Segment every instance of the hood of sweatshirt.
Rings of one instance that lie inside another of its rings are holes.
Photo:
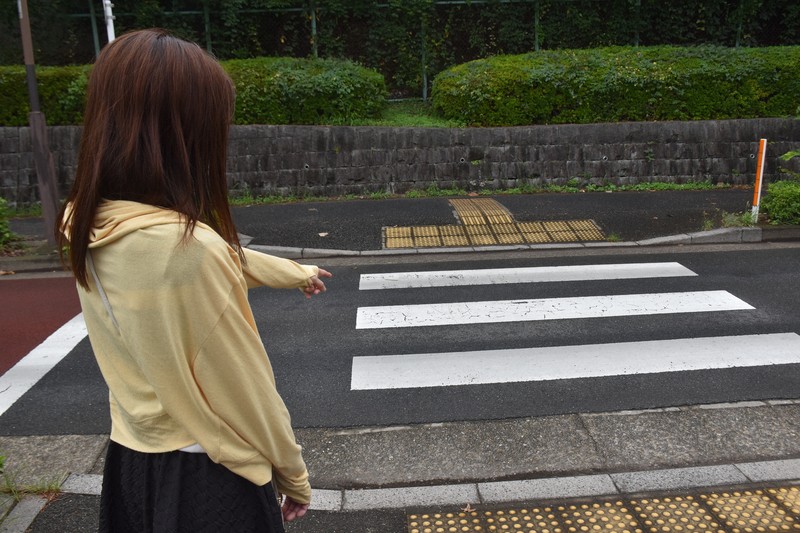
[[[182,216],[175,211],[146,204],[131,201],[115,200],[103,200],[98,206],[93,226],[90,233],[90,248],[97,248],[105,246],[139,229],[166,224],[183,224]],[[68,206],[64,219],[68,220],[73,206]]]

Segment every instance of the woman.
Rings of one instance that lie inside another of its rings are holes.
[[[57,235],[78,283],[80,300],[92,347],[110,392],[112,428],[102,490],[100,530],[110,532],[283,531],[282,519],[289,521],[306,514],[311,495],[308,474],[291,427],[289,415],[280,396],[247,299],[247,287],[301,288],[308,297],[326,290],[320,277],[331,277],[327,271],[241,248],[227,202],[226,155],[228,129],[234,108],[234,86],[219,64],[199,47],[156,29],[125,34],[106,46],[97,59],[89,79],[85,120],[74,184],[62,211]],[[282,509],[277,494],[286,495]]]

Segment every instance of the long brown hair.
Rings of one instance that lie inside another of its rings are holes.
[[[56,235],[62,260],[68,263],[78,282],[88,288],[86,257],[90,233],[98,206],[102,199],[135,201],[174,210],[185,218],[187,226],[185,237],[189,239],[196,222],[206,222],[241,254],[241,250],[228,203],[226,173],[228,131],[234,108],[235,96],[232,82],[217,61],[195,44],[179,39],[158,28],[127,33],[108,44],[99,55],[89,78],[86,109],[74,183],[57,220]],[[68,221],[63,220],[67,204],[73,205]],[[69,238],[62,231],[68,227]]]

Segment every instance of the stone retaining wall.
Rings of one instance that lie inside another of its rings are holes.
[[[781,154],[800,147],[800,121],[793,119],[751,119],[747,120],[628,123],[456,129],[324,126],[236,126],[232,128],[228,163],[230,186],[234,194],[273,195],[303,194],[324,195],[361,194],[383,191],[399,193],[436,184],[441,188],[462,187],[468,190],[551,184],[633,184],[643,182],[671,182],[708,181],[737,184],[753,183],[759,138],[769,139],[766,179],[775,179],[780,165],[798,170],[797,160],[785,164],[777,159]],[[39,199],[28,128],[0,128],[0,194],[12,203],[28,204]],[[62,195],[73,179],[80,127],[49,127],[49,139]]]

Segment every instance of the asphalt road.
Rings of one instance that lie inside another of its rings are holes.
[[[800,317],[796,304],[800,291],[800,246],[765,244],[757,245],[584,252],[492,254],[435,257],[430,263],[422,257],[377,260],[337,260],[328,265],[335,275],[325,295],[308,301],[295,291],[256,290],[251,292],[251,302],[281,390],[297,427],[333,427],[508,418],[582,412],[608,411],[800,396],[800,365],[794,364],[537,381],[382,390],[350,391],[352,358],[366,356],[588,345],[725,336],[800,332]],[[372,306],[628,295],[683,292],[723,291],[753,307],[742,310],[546,320],[379,329],[355,329],[358,309]],[[0,418],[0,435],[99,434],[108,432],[107,393],[85,338],[48,374]],[[539,283],[359,291],[361,274],[412,271],[537,267],[674,261],[698,275],[686,277]]]

